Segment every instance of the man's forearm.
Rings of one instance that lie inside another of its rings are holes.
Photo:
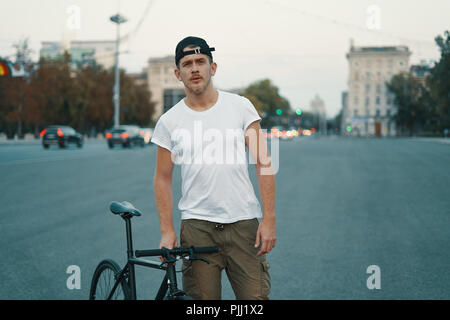
[[[174,230],[172,211],[172,184],[170,180],[161,178],[155,177],[154,182],[154,186],[155,200],[159,216],[161,233],[173,232]]]
[[[261,200],[262,204],[263,214],[263,218],[275,218],[275,203],[276,187],[275,176],[272,169],[271,164],[268,166],[257,166],[256,169],[258,183]]]

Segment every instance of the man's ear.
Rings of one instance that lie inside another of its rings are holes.
[[[174,73],[176,77],[179,81],[182,81],[180,73],[180,71],[177,67],[175,70],[174,68]]]
[[[216,72],[217,68],[217,65],[214,61],[211,66],[211,76],[214,76]]]

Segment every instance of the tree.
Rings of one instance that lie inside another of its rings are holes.
[[[436,112],[437,112],[439,121],[438,126],[442,135],[443,129],[448,128],[450,129],[450,31],[444,31],[444,38],[440,35],[435,38],[435,42],[439,47],[441,54],[440,61],[436,63],[427,79],[427,84],[429,87],[431,96],[436,105]]]
[[[123,73],[120,80],[121,88],[121,112],[120,123],[129,124],[136,124],[145,127],[149,126],[151,122],[151,116],[154,111],[154,103],[150,103],[150,93],[148,90],[146,85],[136,85],[133,79]]]
[[[256,82],[247,87],[243,92],[243,96],[247,97],[254,105],[257,110],[262,117],[262,126],[269,126],[274,124],[274,121],[270,119],[276,118],[277,114],[277,109],[281,110],[282,114],[289,115],[291,112],[289,101],[285,98],[279,95],[278,88],[272,84],[269,79],[265,79]]]
[[[93,134],[99,131],[102,132],[113,125],[113,86],[114,78],[112,70],[105,70],[101,65],[89,64],[73,69],[70,56],[67,52],[55,59],[47,59],[41,58],[37,64],[31,62],[27,39],[15,45],[17,49],[16,62],[26,65],[27,77],[0,77],[0,132],[5,132],[9,138],[13,138],[15,134],[21,135],[25,132],[33,131],[37,138],[43,128],[51,124],[68,125],[85,134]],[[149,126],[154,109],[154,103],[150,102],[151,95],[146,85],[137,85],[122,69],[121,74],[121,123]]]
[[[411,73],[403,72],[392,77],[392,79],[386,85],[389,91],[394,94],[394,103],[397,107],[397,111],[394,117],[398,128],[401,130],[406,129],[411,136],[423,131],[427,122],[427,120],[433,116],[433,105],[427,88],[415,79]]]
[[[0,91],[2,92],[0,95],[0,115],[2,119],[0,125],[7,134],[8,138],[12,138],[16,132],[19,137],[23,137],[24,115],[24,111],[26,107],[26,92],[30,92],[29,81],[28,77],[24,77],[3,77],[0,81]],[[13,63],[19,65],[28,73],[33,69],[34,65],[31,58],[32,51],[29,47],[29,41],[26,37],[13,44],[13,46],[16,50]]]

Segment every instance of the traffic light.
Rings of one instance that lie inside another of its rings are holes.
[[[302,113],[302,110],[298,108],[297,110],[296,108],[296,113],[299,117]]]
[[[278,116],[282,115],[282,111],[279,107],[276,111],[276,113]]]
[[[348,132],[351,132],[352,130],[352,128],[349,124],[346,128],[347,133]]]

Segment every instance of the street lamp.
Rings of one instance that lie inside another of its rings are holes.
[[[115,78],[113,91],[114,113],[114,127],[119,127],[120,101],[120,84],[119,61],[119,53],[120,31],[120,24],[127,22],[127,19],[119,14],[110,17],[111,21],[117,24],[116,50],[115,57]]]

